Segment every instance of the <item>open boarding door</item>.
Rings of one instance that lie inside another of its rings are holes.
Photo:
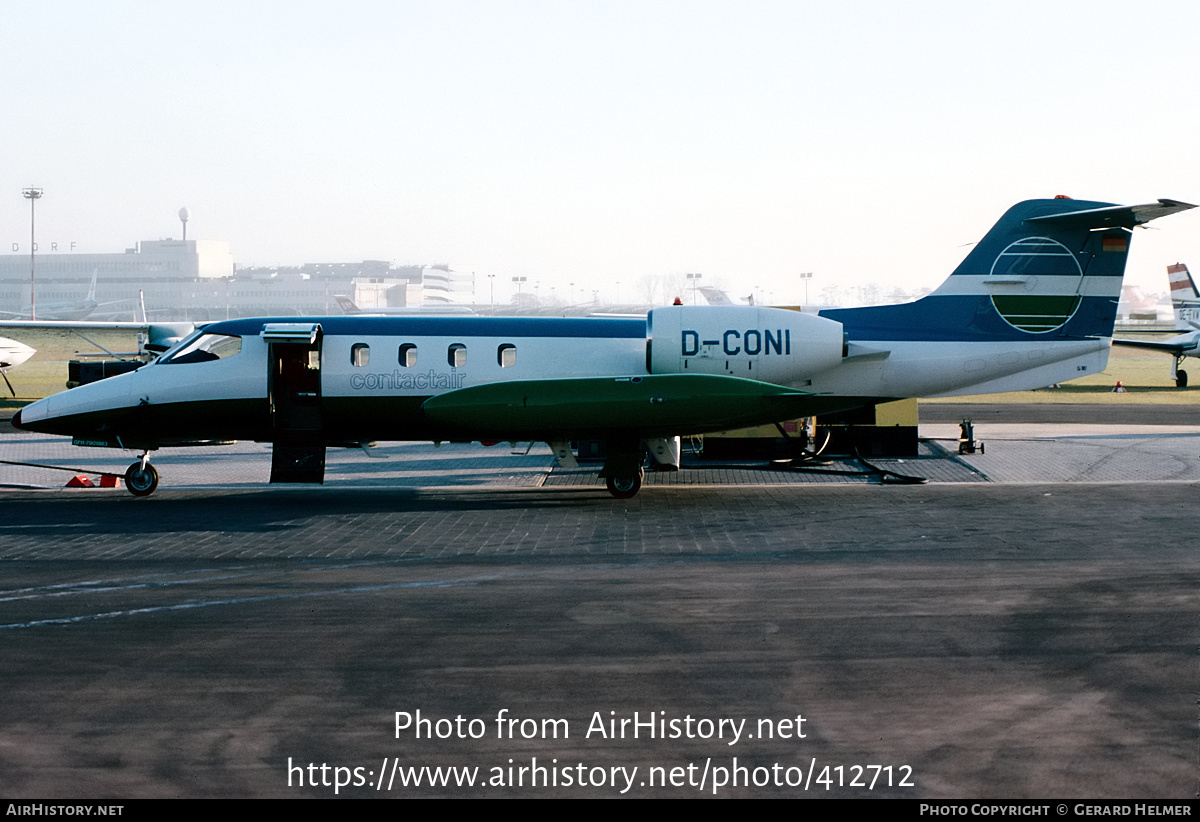
[[[262,336],[267,345],[269,369],[268,390],[271,411],[273,449],[270,483],[323,483],[325,463],[325,441],[322,424],[321,361],[322,329],[318,323],[268,323],[263,325]]]

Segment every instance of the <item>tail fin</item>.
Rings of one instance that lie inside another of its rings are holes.
[[[719,305],[733,305],[733,303],[723,289],[710,286],[700,286],[696,288],[710,306]]]
[[[1194,330],[1194,323],[1200,322],[1200,293],[1186,265],[1182,263],[1177,263],[1167,267],[1171,299],[1175,317],[1175,326],[1177,330]]]
[[[941,286],[927,297],[907,305],[823,312],[824,316],[844,322],[853,339],[918,339],[976,341],[1033,340],[1049,337],[1111,337],[1133,228],[1151,220],[1194,207],[1171,199],[1133,207],[1058,198],[1025,201],[1010,208]]]
[[[361,313],[361,309],[357,305],[351,298],[345,295],[335,295],[335,300],[344,314],[357,314]]]
[[[1010,210],[956,270],[946,285],[955,293],[964,293],[955,277],[969,278],[977,293],[987,293],[999,319],[1021,332],[1040,335],[1055,332],[1065,336],[1111,336],[1133,227],[1191,206],[1165,199],[1153,204],[1130,207],[1065,199],[1022,202]]]

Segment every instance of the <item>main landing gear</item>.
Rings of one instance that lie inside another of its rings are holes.
[[[605,461],[599,476],[605,479],[608,492],[616,499],[628,499],[634,497],[641,488],[644,477],[645,448],[641,440],[605,441]]]
[[[149,454],[145,453],[138,461],[131,464],[125,473],[126,488],[135,496],[148,496],[154,492],[158,486],[159,480],[158,472],[149,462]]]
[[[615,499],[628,499],[633,497],[637,494],[641,487],[644,476],[644,469],[639,469],[638,473],[626,476],[611,476],[606,478],[606,486],[608,491]]]

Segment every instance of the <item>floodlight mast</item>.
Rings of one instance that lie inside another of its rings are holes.
[[[43,189],[38,187],[26,187],[22,191],[24,197],[30,200],[31,206],[31,241],[30,245],[31,267],[31,320],[36,320],[36,296],[35,273],[35,203],[43,194]]]

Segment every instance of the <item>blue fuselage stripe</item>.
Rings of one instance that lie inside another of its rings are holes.
[[[842,323],[849,340],[867,341],[1027,341],[1055,336],[1080,337],[1110,336],[1117,301],[1109,297],[1084,297],[1071,318],[1059,328],[1060,318],[1055,319],[1052,330],[1037,332],[1021,330],[1002,319],[989,295],[931,295],[914,302],[897,305],[822,310],[820,316]],[[647,322],[641,318],[443,317],[326,316],[321,317],[251,318],[223,321],[206,326],[206,332],[257,337],[266,322],[319,323],[324,334],[339,336],[445,337],[617,339],[644,339],[647,335]]]
[[[1111,336],[1117,301],[1110,297],[1083,297],[1074,315],[1063,325],[1041,333],[1023,331],[1011,325],[1000,316],[988,295],[931,295],[911,303],[896,305],[822,310],[820,316],[841,322],[849,339],[857,341],[925,341],[948,342],[1028,341],[1057,337],[1082,337]]]
[[[445,337],[573,338],[645,339],[648,325],[644,319],[636,318],[454,317],[432,317],[336,316],[331,317],[249,318],[217,322],[206,327],[206,332],[242,336],[257,336],[266,322],[320,323],[323,334],[342,336]]]

